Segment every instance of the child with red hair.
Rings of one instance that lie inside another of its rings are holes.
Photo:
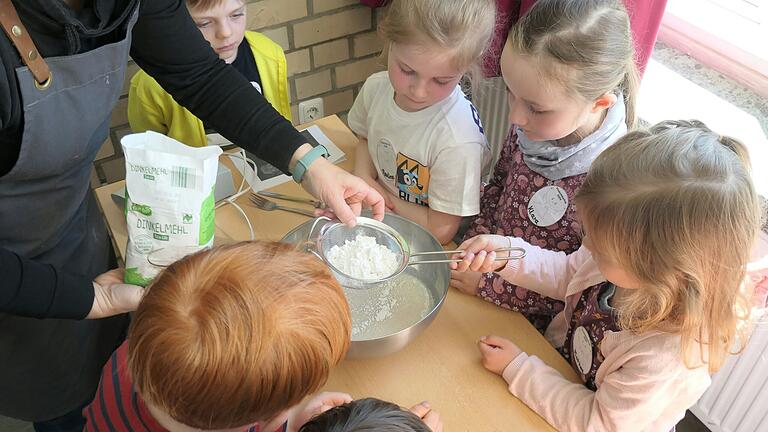
[[[309,399],[326,381],[331,368],[344,357],[350,341],[351,319],[344,293],[325,265],[313,256],[295,251],[290,245],[265,242],[244,242],[203,251],[186,257],[170,266],[155,280],[133,317],[127,340],[113,355],[104,367],[101,382],[93,403],[84,410],[88,431],[176,431],[205,430],[294,431],[315,415],[325,410],[351,401],[349,394],[325,393]]]

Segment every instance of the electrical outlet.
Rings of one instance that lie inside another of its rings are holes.
[[[305,123],[322,118],[324,115],[323,98],[316,98],[306,101],[300,102],[298,106],[299,118],[299,123]]]

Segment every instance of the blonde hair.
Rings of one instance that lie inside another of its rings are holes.
[[[326,266],[311,255],[294,251],[288,244],[265,242],[246,242],[215,248],[186,257],[170,266],[156,279],[134,315],[128,334],[128,366],[136,391],[145,399],[182,424],[206,430],[232,428],[269,420],[317,390],[326,382],[330,369],[342,359],[349,345],[351,326],[350,313],[343,291]]]
[[[439,46],[453,51],[453,64],[457,69],[467,71],[467,76],[475,83],[482,77],[481,66],[481,59],[488,46],[495,27],[495,2],[491,0],[393,0],[378,27],[379,34],[385,41],[398,44],[412,44],[421,42],[425,39]]]
[[[639,84],[638,72],[635,64],[633,43],[628,15],[622,3],[616,0],[538,0],[532,7],[512,28],[508,37],[509,44],[516,52],[533,57],[543,62],[541,71],[588,101],[592,101],[607,93],[617,93],[624,97],[626,113],[626,123],[629,129],[634,128],[636,121],[635,105]]]
[[[761,223],[760,203],[751,179],[747,149],[736,140],[713,133],[702,122],[666,121],[645,130],[628,133],[597,157],[576,197],[576,204],[594,248],[640,281],[641,288],[626,291],[617,304],[621,328],[639,333],[654,329],[681,334],[682,353],[687,365],[691,366],[699,360],[689,358],[698,343],[700,360],[707,363],[711,372],[718,370],[734,347],[745,342],[749,305],[746,280],[746,266]]]

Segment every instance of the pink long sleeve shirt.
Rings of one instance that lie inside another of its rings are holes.
[[[509,364],[503,373],[511,393],[524,402],[560,431],[596,432],[601,431],[670,431],[683,418],[686,409],[695,404],[710,384],[711,380],[705,364],[691,369],[686,366],[681,355],[681,340],[679,335],[655,331],[639,334],[628,331],[608,331],[598,348],[604,358],[596,373],[595,382],[597,390],[592,391],[581,384],[571,382],[536,357],[522,353]],[[599,271],[589,250],[584,247],[569,255],[533,246],[518,238],[512,238],[512,246],[524,247],[529,253],[523,260],[509,262],[498,274],[512,283],[565,302],[565,309],[557,315],[546,330],[545,337],[556,347],[562,347],[569,333],[574,331],[569,325],[573,311],[583,291],[607,280]]]

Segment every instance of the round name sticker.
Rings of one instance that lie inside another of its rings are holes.
[[[588,332],[585,327],[581,326],[574,331],[571,345],[572,357],[579,371],[584,375],[588,374],[591,369],[593,357],[592,346],[592,342]]]
[[[382,138],[377,145],[376,149],[377,153],[376,157],[378,162],[379,174],[384,177],[387,181],[391,181],[395,179],[397,169],[396,164],[396,154],[393,146],[387,138]]]
[[[559,221],[565,214],[567,210],[569,201],[566,193],[564,189],[558,186],[546,186],[535,193],[529,201],[527,210],[529,219],[536,225],[542,227],[547,227]]]

